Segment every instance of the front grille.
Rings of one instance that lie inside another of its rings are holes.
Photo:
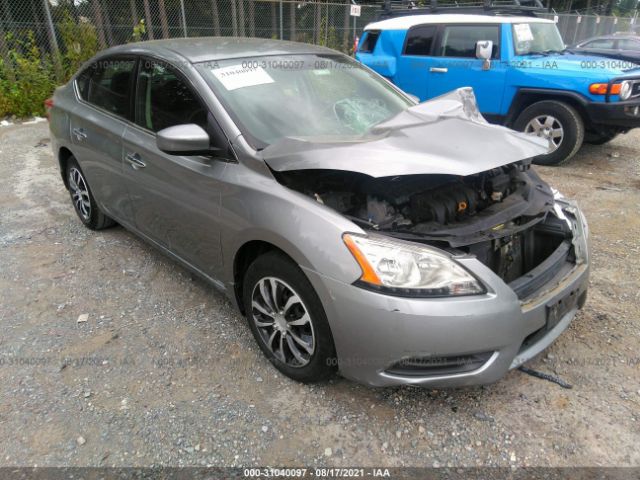
[[[474,354],[450,356],[441,356],[415,357],[404,359],[394,364],[386,370],[386,373],[403,376],[434,376],[447,375],[471,372],[480,368],[491,358],[494,352],[483,352]]]
[[[633,80],[632,88],[631,93],[632,91],[630,98],[635,98],[640,96],[640,80],[635,80],[634,82]]]

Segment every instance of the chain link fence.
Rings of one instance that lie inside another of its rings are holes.
[[[350,0],[337,1],[245,0],[0,0],[0,52],[6,61],[7,52],[13,48],[21,48],[32,41],[43,51],[53,56],[63,54],[71,49],[100,50],[111,46],[133,41],[180,37],[213,36],[244,36],[290,40],[319,44],[347,52],[352,49],[355,36],[361,32],[365,25],[376,18],[380,5],[362,5],[360,16],[350,16]]]

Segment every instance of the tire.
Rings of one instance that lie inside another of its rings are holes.
[[[79,218],[86,227],[92,230],[100,230],[115,225],[115,221],[103,213],[97,205],[88,183],[77,161],[74,157],[69,157],[67,164],[65,173],[69,192],[74,209]]]
[[[293,379],[305,383],[313,383],[325,380],[333,374],[337,363],[334,344],[329,324],[319,298],[305,275],[295,263],[283,254],[278,252],[268,252],[255,260],[248,268],[243,281],[243,299],[247,320],[255,339],[263,353],[280,372]],[[272,295],[274,283],[276,295]],[[273,298],[277,300],[273,309]],[[292,304],[286,305],[291,298]],[[304,342],[295,341],[296,337]]]
[[[520,131],[533,134],[545,138],[550,138],[555,132],[554,142],[558,140],[558,131],[561,130],[561,137],[555,149],[550,153],[536,157],[533,162],[540,165],[559,165],[572,158],[582,145],[585,133],[584,124],[578,112],[571,106],[562,102],[551,100],[536,102],[525,109],[518,117],[514,123],[514,129]],[[552,118],[551,126],[547,123]]]
[[[584,142],[594,145],[602,145],[612,140],[617,137],[618,133],[604,132],[585,132]]]

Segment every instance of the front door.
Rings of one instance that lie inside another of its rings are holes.
[[[505,65],[500,61],[500,24],[483,25],[479,24],[463,24],[459,25],[446,25],[442,27],[435,53],[437,58],[429,68],[428,90],[430,98],[444,94],[452,90],[463,87],[472,87],[474,91],[480,111],[484,114],[499,114],[501,110],[501,104],[507,70]],[[487,40],[493,41],[494,48],[493,59],[488,70],[483,69],[484,61],[476,58],[476,42]]]
[[[219,220],[221,189],[220,178],[227,164],[224,159],[215,159],[206,157],[173,155],[162,152],[156,147],[156,132],[174,125],[194,123],[208,129],[208,122],[214,121],[207,109],[185,78],[168,64],[145,59],[141,64],[137,80],[135,116],[136,126],[127,126],[123,140],[123,158],[134,215],[136,229],[210,277],[218,277],[221,261]]]

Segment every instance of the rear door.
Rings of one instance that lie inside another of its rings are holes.
[[[206,274],[215,278],[221,263],[219,218],[221,187],[220,177],[226,166],[225,159],[196,156],[170,155],[159,150],[156,145],[156,132],[174,125],[194,123],[210,131],[211,123],[215,121],[187,78],[171,65],[151,59],[141,59],[137,80],[135,106],[135,125],[129,125],[124,134],[124,148],[122,152],[130,195],[133,207],[136,227],[139,231]]]
[[[434,58],[434,52],[436,35],[438,30],[438,26],[433,24],[427,25],[418,25],[408,30],[402,52],[398,59],[396,83],[403,91],[417,96],[422,102],[433,96],[429,89],[429,80],[431,75],[431,71],[438,59]]]
[[[108,215],[125,222],[131,219],[131,212],[128,206],[128,196],[123,177],[122,158],[122,138],[126,123],[132,116],[132,94],[136,59],[131,57],[108,57],[93,63],[78,76],[75,86],[79,100],[71,114],[70,123],[73,151],[89,183],[98,204]]]
[[[500,61],[501,35],[501,24],[450,24],[441,26],[435,52],[435,61],[429,66],[428,91],[430,98],[441,95],[455,89],[462,87],[472,87],[474,92],[481,112],[487,114],[499,114],[501,110],[501,101],[505,83],[506,65]],[[484,61],[476,58],[476,42],[491,40],[494,46],[491,65],[487,71],[483,69]]]

